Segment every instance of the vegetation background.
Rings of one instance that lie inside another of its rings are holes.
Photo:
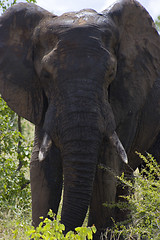
[[[44,239],[85,239],[88,235],[88,239],[92,239],[92,233],[95,232],[95,228],[76,228],[77,234],[69,233],[67,237],[62,234],[64,227],[59,221],[59,217],[52,222],[48,219],[44,219],[45,227],[41,225],[36,229],[31,228],[31,199],[29,173],[29,164],[33,142],[34,126],[16,115],[7,105],[4,100],[0,97],[0,240],[21,239],[30,239],[31,234],[36,239],[40,239],[41,236]],[[160,239],[160,169],[153,157],[149,154],[145,157],[139,154],[139,158],[140,156],[146,164],[147,168],[142,171],[142,173],[136,173],[134,184],[130,181],[126,180],[123,176],[118,179],[124,187],[129,186],[133,194],[127,197],[127,203],[117,205],[117,207],[123,208],[130,207],[132,215],[128,222],[128,227],[124,227],[124,223],[115,224],[113,229],[107,229],[105,235],[110,237],[110,239],[119,239],[122,234],[125,239],[152,239],[156,240]],[[16,3],[16,0],[10,3],[6,0],[0,0],[0,8],[4,12],[7,8]],[[160,30],[160,17],[159,16],[155,23],[159,32]],[[28,2],[37,2],[34,0],[25,0]],[[115,207],[114,204],[109,207]],[[49,212],[53,217],[53,213]]]

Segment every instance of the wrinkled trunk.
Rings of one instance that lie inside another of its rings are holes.
[[[65,132],[62,139],[63,143],[62,155],[63,161],[64,185],[64,194],[62,212],[62,221],[66,227],[66,231],[73,229],[78,226],[82,225],[89,205],[92,191],[96,167],[98,156],[99,145],[101,141],[101,135],[98,129],[94,126],[87,126],[87,120],[86,122],[86,126],[75,126],[71,128],[73,129],[68,128]]]

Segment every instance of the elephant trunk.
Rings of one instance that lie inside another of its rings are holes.
[[[62,214],[61,218],[66,227],[66,232],[69,230],[74,230],[75,227],[82,225],[90,202],[92,192],[93,184],[96,168],[98,158],[99,148],[102,139],[101,134],[98,128],[90,124],[84,126],[70,126],[68,129],[64,129],[64,132],[62,134],[62,155],[63,163],[64,185],[64,194],[63,201]]]

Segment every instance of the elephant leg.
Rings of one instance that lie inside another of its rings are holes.
[[[101,164],[97,168],[94,184],[92,197],[90,207],[89,222],[89,226],[95,225],[97,229],[97,232],[94,237],[95,240],[104,239],[111,239],[110,233],[106,233],[106,229],[112,227],[117,216],[117,211],[116,207],[113,207],[107,206],[107,204],[111,204],[116,202],[117,198],[117,187],[118,181],[117,176],[121,175],[124,169],[124,164],[117,154],[117,153],[114,147],[108,142],[104,142],[104,144],[102,147],[101,154],[99,161]],[[103,203],[107,203],[105,207]],[[102,168],[101,166],[102,163]]]
[[[94,184],[92,197],[90,207],[89,220],[88,225],[89,223],[89,226],[95,225],[97,229],[97,232],[94,237],[95,240],[103,239],[101,235],[106,231],[106,227],[109,227],[113,225],[112,217],[114,220],[115,216],[115,209],[113,208],[107,207],[102,204],[107,203],[111,203],[115,201],[116,193],[116,179],[113,173],[110,172],[106,170],[98,168],[97,170],[95,179]]]
[[[62,187],[62,170],[60,154],[58,149],[53,145],[47,157],[44,161],[40,162],[39,163],[38,156],[41,140],[41,136],[39,131],[38,130],[38,134],[36,130],[35,144],[34,145],[30,167],[31,190],[32,196],[32,216],[33,226],[37,227],[41,220],[38,218],[42,216],[47,217],[48,210],[50,209],[55,213],[57,213],[61,197]]]

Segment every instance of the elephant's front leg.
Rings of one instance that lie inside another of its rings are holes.
[[[93,225],[93,224],[97,227],[97,232],[95,236],[94,237],[95,240],[104,239],[99,235],[103,235],[106,231],[106,228],[109,227],[113,226],[113,219],[115,219],[116,215],[116,210],[114,207],[104,206],[104,203],[109,204],[114,203],[116,200],[117,180],[116,176],[118,175],[120,168],[120,164],[121,160],[119,158],[117,154],[110,144],[107,146],[106,150],[102,159],[100,160],[101,162],[97,168],[94,184],[91,203],[90,206],[89,222],[89,226]],[[104,237],[105,240],[107,238],[105,237]]]
[[[114,220],[115,216],[115,212],[114,208],[112,208],[104,206],[104,203],[111,203],[115,201],[116,193],[116,180],[109,171],[107,175],[107,170],[98,169],[97,171],[95,180],[94,185],[92,197],[90,208],[89,221],[89,226],[93,225],[93,224],[97,227],[97,232],[94,238],[95,240],[104,239],[99,236],[104,233],[107,227],[109,227],[113,225],[112,217]]]
[[[38,127],[36,127],[35,135],[35,139],[30,168],[31,189],[32,197],[32,218],[33,224],[36,228],[37,227],[41,220],[39,218],[40,216],[47,217],[47,214],[50,208],[55,213],[57,213],[61,197],[62,187],[62,169],[60,155],[59,151],[55,146],[53,143],[49,153],[45,160],[41,162],[39,162],[38,156],[40,147],[42,142],[43,135],[43,131]]]

